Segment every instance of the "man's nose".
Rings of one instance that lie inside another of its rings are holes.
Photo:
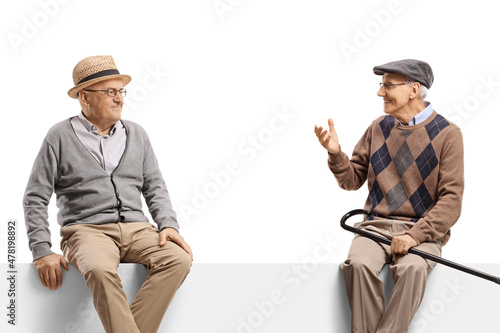
[[[382,85],[379,89],[378,93],[376,94],[381,97],[382,97],[386,95],[386,94],[385,90],[383,86]]]
[[[113,99],[114,102],[122,104],[120,103],[123,103],[124,98],[123,97],[120,93],[121,92],[117,92]]]

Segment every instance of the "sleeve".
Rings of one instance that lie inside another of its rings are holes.
[[[461,213],[464,184],[464,163],[463,140],[461,131],[457,128],[449,132],[444,140],[439,162],[438,187],[438,198],[436,204],[421,218],[416,223],[407,233],[419,243],[436,240],[444,237],[455,223],[458,219]]]
[[[353,151],[352,157],[351,159],[342,151],[334,155],[328,152],[328,165],[335,177],[340,187],[345,190],[357,190],[363,185],[366,180],[369,165],[370,151],[372,136],[371,125],[358,142]]]
[[[161,173],[158,163],[147,134],[144,133],[145,137],[145,152],[143,164],[143,179],[144,179],[142,191],[144,197],[150,213],[157,226],[160,231],[165,228],[173,228],[178,231],[179,227],[177,220],[176,214],[173,209],[167,188]]]
[[[51,251],[51,236],[49,228],[48,213],[48,204],[53,193],[58,173],[58,162],[53,149],[45,139],[35,160],[25,192],[23,202],[25,221],[29,242],[29,246],[33,256],[33,261],[43,257],[55,253]]]

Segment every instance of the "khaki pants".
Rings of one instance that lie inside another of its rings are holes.
[[[403,333],[407,332],[411,321],[419,307],[424,294],[427,275],[436,263],[427,260],[413,254],[399,255],[393,258],[388,245],[380,244],[367,238],[358,235],[354,238],[346,261],[340,265],[344,279],[348,298],[352,313],[351,327],[353,333]],[[414,225],[415,223],[390,220],[376,220],[357,223],[355,227],[381,235],[390,239],[395,236],[402,235]],[[383,282],[377,277],[385,264],[390,264],[391,273],[394,280],[394,287],[386,310],[385,306]],[[441,257],[441,244],[437,242],[425,242],[415,248]]]
[[[172,242],[168,242],[163,247],[159,247],[159,232],[154,226],[146,222],[134,223],[111,223],[100,225],[93,225],[81,224],[63,227],[62,232],[61,248],[66,259],[83,275],[92,294],[95,308],[107,333],[148,333],[157,332],[164,314],[175,293],[182,283],[189,272],[191,265],[190,256],[179,246]],[[117,270],[120,262],[131,263],[142,263],[149,272],[147,278],[129,307]]]

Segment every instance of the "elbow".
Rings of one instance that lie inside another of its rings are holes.
[[[359,188],[363,185],[355,182],[338,182],[339,187],[344,190],[351,191],[355,191],[359,189]]]

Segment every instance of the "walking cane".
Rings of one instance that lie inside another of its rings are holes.
[[[499,284],[500,284],[500,277],[496,277],[474,269],[456,263],[414,248],[410,248],[408,252],[417,255],[421,257],[456,269]],[[373,212],[361,209],[357,209],[349,212],[344,215],[341,220],[341,227],[349,231],[359,235],[390,246],[391,244],[391,240],[357,228],[350,226],[346,224],[347,219],[353,216],[362,214],[371,217],[378,217],[388,219],[393,219],[395,218],[386,217]]]

